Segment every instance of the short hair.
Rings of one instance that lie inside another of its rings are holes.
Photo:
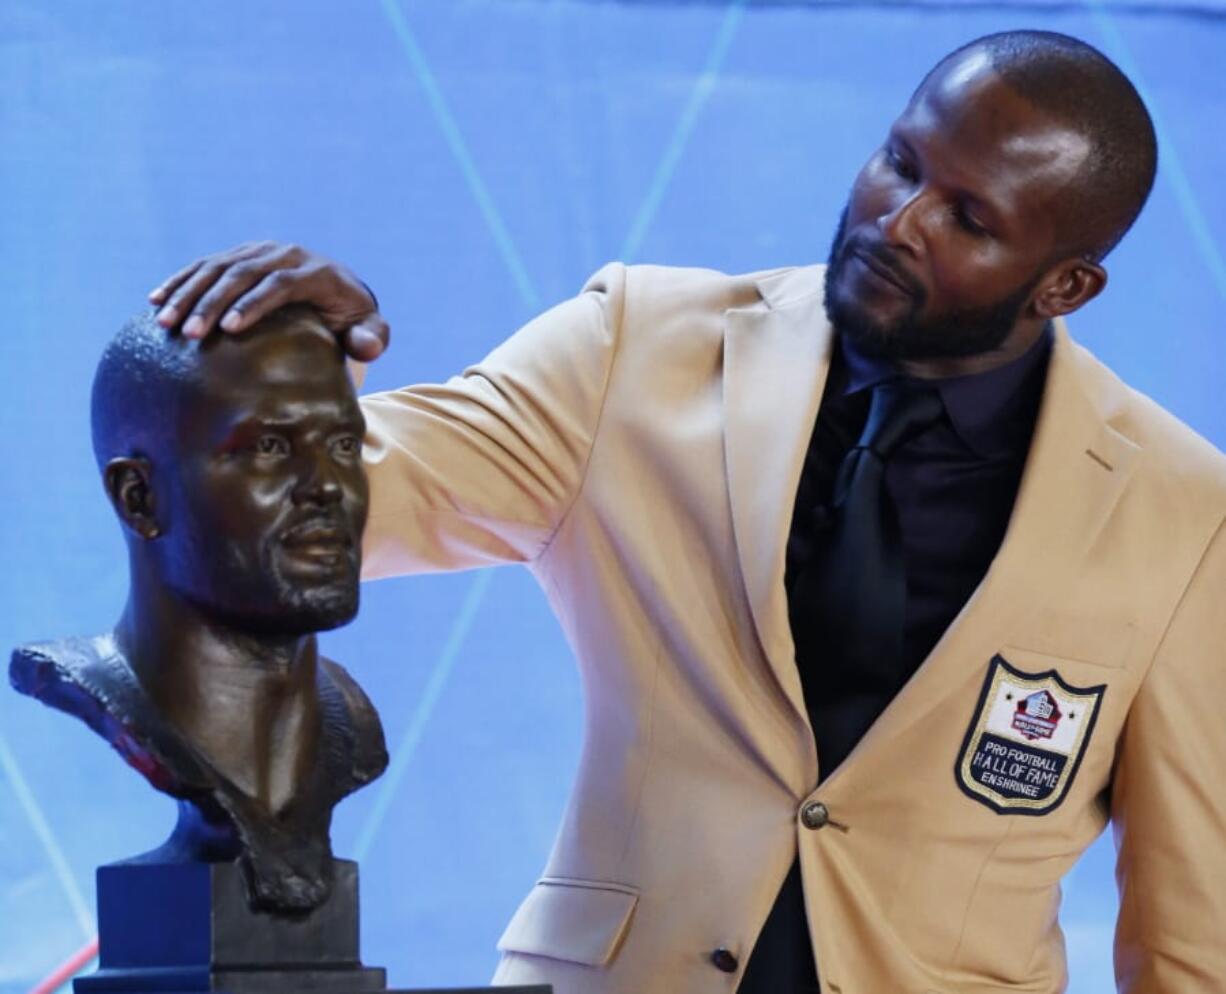
[[[942,59],[919,84],[917,94],[935,71],[969,50],[985,51],[996,74],[1024,100],[1090,139],[1091,151],[1078,176],[1077,223],[1065,225],[1070,244],[1097,261],[1109,253],[1136,220],[1152,189],[1156,173],[1158,153],[1154,124],[1132,81],[1107,57],[1086,42],[1054,31],[1017,30],[993,34],[973,40]]]
[[[184,404],[194,396],[201,381],[201,357],[217,347],[223,336],[217,331],[200,340],[186,338],[178,331],[169,331],[156,322],[156,311],[150,310],[131,317],[106,346],[95,373],[91,399],[91,430],[95,458],[101,470],[112,457],[153,456],[175,442]],[[290,303],[266,315],[240,335],[224,337],[234,341],[244,341],[257,334],[261,337],[304,321],[318,325],[322,323],[316,311],[304,303]],[[339,342],[336,347],[337,362],[344,362]]]
[[[195,375],[198,343],[166,330],[157,321],[153,310],[131,317],[106,346],[95,373],[91,397],[91,432],[95,458],[100,469],[117,456],[151,456],[173,437],[187,382]]]

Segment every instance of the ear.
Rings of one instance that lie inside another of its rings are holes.
[[[1084,257],[1066,259],[1059,263],[1046,274],[1031,303],[1036,317],[1048,319],[1072,313],[1097,296],[1107,285],[1107,272],[1097,263]]]
[[[105,488],[113,506],[122,523],[137,536],[146,539],[155,539],[161,532],[155,513],[151,466],[147,459],[139,457],[117,457],[107,463],[103,472]]]

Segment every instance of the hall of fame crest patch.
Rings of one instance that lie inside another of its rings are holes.
[[[965,794],[1001,814],[1043,815],[1058,806],[1065,797],[1080,764],[1094,727],[1107,685],[1079,689],[1066,683],[1054,669],[1034,675],[1017,670],[998,654],[991,661],[980,697],[954,768],[958,785]]]

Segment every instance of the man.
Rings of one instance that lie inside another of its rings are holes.
[[[149,314],[133,319],[110,341],[96,372],[91,414],[95,455],[129,550],[130,591],[125,611],[112,633],[18,647],[10,673],[17,689],[85,720],[157,788],[181,800],[179,823],[169,842],[150,858],[163,862],[240,859],[253,905],[300,912],[323,903],[333,882],[329,829],[334,804],[381,773],[387,761],[378,715],[342,666],[318,656],[315,632],[348,623],[358,610],[359,546],[368,506],[368,489],[360,454],[364,423],[337,342],[308,308],[290,307],[266,317],[247,335],[197,341],[166,335]]]
[[[1226,988],[1226,890],[1226,799],[1205,778],[1226,756],[1216,708],[1226,690],[1219,591],[1226,580],[1226,461],[1213,449],[1070,342],[1062,321],[1106,286],[1102,259],[1135,219],[1152,185],[1156,158],[1151,122],[1130,83],[1099,53],[1067,36],[1020,31],[978,40],[946,58],[929,74],[855,181],[828,265],[732,277],[705,271],[608,266],[574,299],[537,318],[460,379],[365,398],[372,497],[368,575],[522,560],[535,572],[576,650],[587,696],[587,736],[574,793],[546,871],[503,935],[500,981],[550,980],[560,992],[806,992],[896,992],[1060,991],[1067,984],[1057,917],[1060,878],[1112,817],[1117,833],[1122,897],[1116,963],[1123,991],[1201,993]],[[378,355],[387,331],[355,277],[300,250],[255,244],[199,261],[154,291],[163,322],[195,335],[236,329],[285,300],[311,301],[358,359]]]

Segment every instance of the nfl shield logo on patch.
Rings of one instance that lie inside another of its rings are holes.
[[[1033,693],[1017,703],[1017,712],[1012,723],[1014,729],[1020,732],[1028,739],[1051,738],[1058,725],[1061,715],[1057,701],[1049,691],[1044,690]]]
[[[958,783],[964,793],[999,813],[1040,815],[1050,811],[1062,801],[1074,777],[1092,733],[1106,687],[1077,688],[1066,683],[1054,669],[1034,675],[1017,670],[998,654],[991,662],[982,693],[962,747],[955,770]]]

